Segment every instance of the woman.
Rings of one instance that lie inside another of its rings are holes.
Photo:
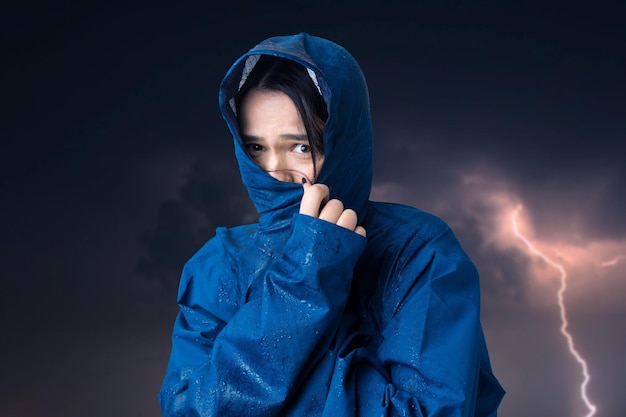
[[[172,353],[159,398],[165,416],[354,416],[494,416],[504,392],[492,374],[479,318],[479,285],[476,270],[447,225],[435,217],[410,207],[368,201],[372,176],[372,132],[367,85],[358,65],[346,50],[329,41],[304,34],[271,38],[259,44],[234,63],[219,89],[222,112],[232,133],[242,178],[259,213],[259,223],[229,229],[223,228],[185,264],[178,296],[180,311],[174,328]]]

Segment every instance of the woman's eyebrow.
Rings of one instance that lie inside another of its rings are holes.
[[[286,133],[279,135],[279,139],[286,141],[308,142],[308,136],[305,134],[294,134]],[[262,138],[257,136],[251,135],[241,134],[241,138],[243,142],[262,142],[263,140]]]
[[[282,134],[281,136],[280,134],[280,139],[285,140],[297,141],[308,142],[308,136],[305,134]]]
[[[250,135],[241,134],[241,138],[243,142],[260,142],[262,139],[258,137]]]

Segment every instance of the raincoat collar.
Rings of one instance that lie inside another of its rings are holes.
[[[324,135],[324,161],[317,178],[317,182],[326,184],[330,190],[330,198],[340,199],[346,207],[356,210],[360,222],[364,221],[372,180],[373,137],[368,92],[366,82],[358,63],[344,48],[328,40],[301,33],[296,35],[273,37],[261,42],[237,60],[228,71],[221,84],[219,97],[220,107],[234,140],[235,152],[243,182],[260,216],[260,228],[285,228],[298,210],[303,191],[301,185],[277,180],[264,171],[250,159],[243,147],[235,114],[230,102],[238,90],[246,61],[249,56],[266,54],[294,60],[314,72],[329,113]]]

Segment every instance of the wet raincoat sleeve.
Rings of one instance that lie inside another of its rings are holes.
[[[236,286],[234,273],[226,264],[219,240],[214,238],[203,251],[203,255],[189,262],[184,272],[179,291],[180,312],[175,323],[172,352],[165,379],[159,396],[164,416],[275,416],[301,382],[301,376],[307,373],[306,367],[316,361],[316,355],[326,351],[330,335],[334,334],[348,296],[354,267],[365,245],[365,239],[350,231],[308,216],[296,215],[283,255],[274,260],[257,281],[241,306],[223,301],[238,295],[226,293]]]

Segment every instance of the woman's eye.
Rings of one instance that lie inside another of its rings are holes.
[[[260,145],[256,143],[247,143],[249,144],[245,144],[245,147],[248,152],[259,152],[263,150],[263,147]]]
[[[310,151],[310,146],[306,144],[297,144],[294,149],[296,152],[301,153],[309,153]]]

